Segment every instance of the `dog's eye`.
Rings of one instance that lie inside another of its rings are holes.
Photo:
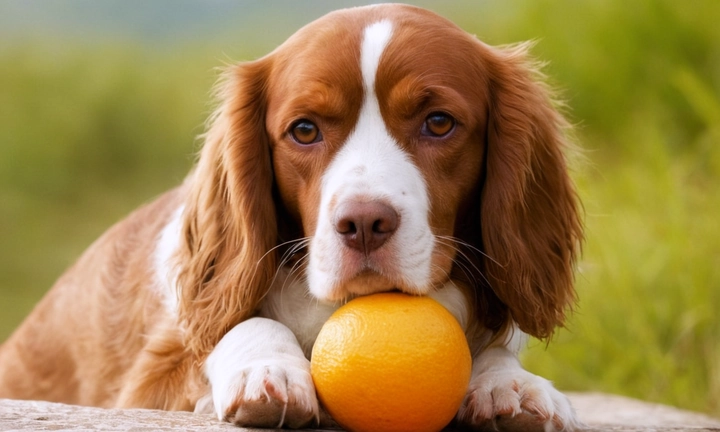
[[[450,133],[453,129],[456,123],[454,118],[447,113],[439,112],[434,112],[427,116],[423,125],[421,132],[424,135],[434,137],[443,137]]]
[[[318,127],[313,122],[303,119],[293,123],[290,133],[292,137],[298,144],[307,145],[322,141],[322,135]]]

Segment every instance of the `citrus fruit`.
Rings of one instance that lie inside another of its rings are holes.
[[[458,410],[467,390],[471,371],[471,357],[464,333],[457,321],[441,304],[428,297],[411,296],[399,293],[382,293],[357,298],[338,309],[323,326],[314,345],[311,358],[311,372],[319,399],[330,415],[343,427],[351,431],[414,431],[439,431],[450,422]]]

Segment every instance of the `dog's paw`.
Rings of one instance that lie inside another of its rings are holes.
[[[269,364],[267,365],[258,365],[242,370],[228,390],[230,396],[221,401],[216,401],[216,409],[223,420],[239,426],[276,428],[283,427],[298,428],[319,423],[318,403],[309,369],[292,365]]]
[[[467,394],[458,413],[457,419],[459,423],[474,430],[503,431],[573,431],[581,427],[567,397],[554,388],[552,384],[547,380],[521,369],[495,370],[477,375],[471,380]]]
[[[292,332],[280,323],[265,318],[252,318],[237,325],[223,337],[206,361],[205,370],[211,389],[212,405],[218,418],[240,426],[277,428],[283,426],[297,428],[319,423],[320,417],[317,398],[310,372],[310,362],[305,357]],[[197,411],[209,405],[208,401],[201,399],[196,406]]]

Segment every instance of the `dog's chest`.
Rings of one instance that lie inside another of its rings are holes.
[[[295,335],[306,357],[310,358],[311,351],[315,340],[321,328],[330,316],[340,305],[339,303],[323,303],[309,293],[303,275],[290,274],[286,268],[279,270],[276,278],[262,304],[259,316],[275,320],[287,326]]]

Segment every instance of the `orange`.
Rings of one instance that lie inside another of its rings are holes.
[[[351,431],[395,432],[408,431],[439,431],[449,423],[455,415],[466,393],[471,371],[471,356],[464,333],[457,321],[443,306],[431,298],[411,296],[399,293],[384,293],[356,298],[337,310],[323,326],[314,345],[311,358],[311,372],[319,399],[331,416],[343,427]]]

